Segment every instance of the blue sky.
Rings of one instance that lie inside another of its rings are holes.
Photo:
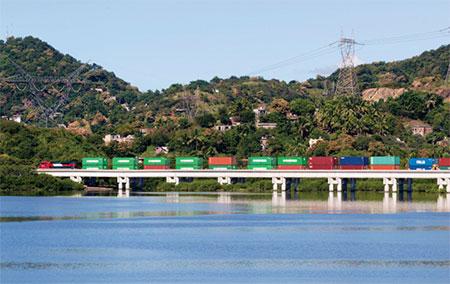
[[[347,36],[353,32],[356,40],[363,41],[370,39],[433,31],[450,26],[450,0],[366,0],[347,0],[287,1],[251,0],[231,1],[157,0],[153,1],[135,0],[0,0],[0,35],[3,40],[7,35],[20,36],[31,35],[42,39],[64,53],[68,53],[84,62],[89,60],[104,67],[142,90],[167,88],[171,83],[185,83],[198,79],[209,80],[216,75],[224,78],[234,75],[245,75],[266,66],[325,45],[338,39],[342,30]],[[357,62],[388,61],[406,58],[450,42],[450,37],[444,37],[393,44],[360,46],[357,50]],[[329,54],[259,74],[267,78],[274,78],[286,80],[305,80],[319,73],[326,74],[338,67],[340,55],[338,50]]]

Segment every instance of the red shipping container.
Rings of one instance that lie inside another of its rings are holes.
[[[282,170],[302,170],[306,169],[306,166],[302,165],[279,165],[278,164],[277,169]]]
[[[370,168],[372,170],[396,170],[400,169],[400,166],[398,165],[371,165]]]
[[[367,169],[367,165],[340,165],[339,168],[345,170],[362,170]]]
[[[170,166],[166,165],[144,165],[144,169],[149,170],[157,170],[170,169]]]
[[[447,167],[450,166],[450,158],[439,158],[438,160],[438,164],[439,166],[443,166]]]
[[[337,167],[338,163],[338,159],[335,157],[310,157],[308,161],[309,168],[312,169],[333,169]]]
[[[208,164],[211,165],[236,165],[237,163],[236,158],[234,157],[209,157],[208,160]]]
[[[333,165],[317,164],[310,164],[309,167],[309,169],[316,170],[331,170],[335,169],[335,166]]]

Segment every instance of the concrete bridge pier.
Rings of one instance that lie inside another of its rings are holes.
[[[392,192],[397,192],[397,179],[395,178],[383,178],[384,190],[385,192],[389,192],[392,187]]]
[[[338,186],[337,187],[337,191],[340,192],[342,191],[342,179],[340,178],[328,178],[329,190],[329,192],[333,192],[334,190],[334,185]]]
[[[227,184],[231,184],[232,182],[231,178],[229,177],[218,177],[217,179],[219,184],[222,185]]]
[[[70,180],[74,181],[72,182],[82,183],[82,178],[79,176],[70,176]]]
[[[116,197],[129,197],[130,195],[130,179],[127,177],[119,177],[117,178],[118,186],[118,196]],[[123,192],[123,191],[123,186],[125,190],[125,192]]]
[[[450,193],[450,178],[438,178],[437,181],[437,183],[439,187],[439,189],[443,190],[445,186],[445,188],[447,193]]]
[[[278,191],[278,185],[281,185],[281,191],[284,192],[286,191],[286,178],[282,177],[272,177],[273,191]]]
[[[166,177],[166,182],[169,183],[175,183],[175,185],[178,185],[180,181],[179,179],[180,178],[175,176],[173,177]]]

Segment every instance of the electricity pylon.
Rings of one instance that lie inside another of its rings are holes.
[[[78,92],[74,87],[75,84],[83,84],[86,82],[79,79],[81,72],[88,66],[84,64],[68,75],[63,77],[43,76],[33,76],[28,73],[19,65],[12,60],[8,58],[8,60],[16,69],[18,73],[12,76],[4,78],[0,78],[0,83],[6,83],[13,84],[18,89],[22,91],[28,89],[35,106],[39,109],[45,121],[45,127],[48,127],[48,121],[54,119],[58,111],[66,102],[71,91]],[[48,90],[50,87],[54,89],[56,85],[60,87],[56,90],[60,95],[53,100],[48,99],[49,95]]]
[[[339,71],[338,80],[336,86],[335,94],[338,95],[348,96],[357,94],[358,90],[356,73],[355,72],[355,66],[354,62],[355,54],[355,45],[360,45],[354,39],[341,37],[339,41],[339,45],[341,53],[342,60],[341,65]]]

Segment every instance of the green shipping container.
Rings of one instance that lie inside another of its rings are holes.
[[[249,157],[248,161],[248,165],[274,165],[276,164],[276,160],[275,158],[266,156],[267,157],[262,156],[260,157]]]
[[[277,160],[277,164],[280,165],[307,165],[307,159],[306,157],[302,157],[294,156],[292,157],[278,157]]]
[[[275,166],[271,165],[248,165],[247,169],[248,168],[250,170],[268,170],[275,169]]]
[[[440,166],[439,169],[442,170],[450,170],[450,166]]]
[[[203,159],[198,157],[177,157],[176,160],[176,164],[179,165],[184,165],[189,164],[194,165],[202,165],[203,163]]]
[[[176,165],[175,169],[180,170],[197,170],[202,169],[202,166],[198,165]]]
[[[161,166],[165,166],[170,164],[170,160],[168,158],[162,157],[147,157],[149,158],[144,158],[144,162],[143,160],[144,165],[150,165]]]
[[[82,169],[107,169],[108,167],[108,161],[106,158],[98,157],[84,157],[86,158],[82,158]]]
[[[224,170],[232,170],[237,169],[237,166],[235,165],[209,165],[209,169]]]
[[[115,169],[119,170],[128,169],[133,170],[138,168],[138,163],[136,158],[124,157],[116,157],[112,159],[112,168]]]
[[[396,156],[372,156],[374,157],[370,157],[370,164],[373,165],[399,165],[400,163],[400,157]]]

